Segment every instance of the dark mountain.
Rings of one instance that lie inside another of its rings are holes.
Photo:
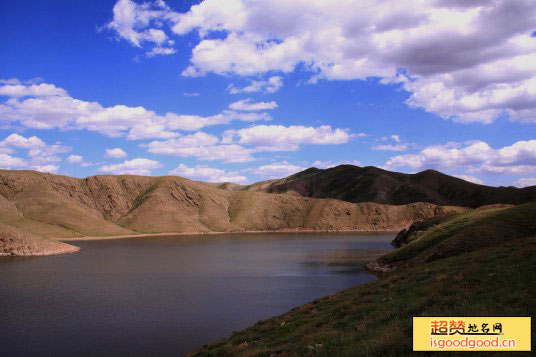
[[[518,204],[536,201],[536,186],[523,188],[507,187],[494,187],[476,184],[432,170],[428,170],[415,174],[406,174],[393,172],[370,166],[360,167],[349,165],[342,165],[327,169],[311,168],[283,179],[251,185],[243,189],[276,193],[294,193],[305,197],[322,198],[332,198],[355,203],[362,202],[372,202],[384,204],[406,204],[416,202],[427,202],[442,205],[449,205],[469,207],[478,207],[484,205],[501,203],[508,204]]]

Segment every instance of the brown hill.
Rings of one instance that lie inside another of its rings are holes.
[[[79,251],[79,248],[71,245],[39,237],[30,233],[24,232],[12,227],[0,223],[0,256],[31,256],[54,255]]]
[[[349,165],[342,165],[324,170],[311,168],[280,180],[268,181],[244,187],[244,190],[258,191],[274,193],[287,193],[298,194],[305,197],[322,198],[331,198],[351,202],[374,202],[384,204],[406,204],[416,202],[428,202],[440,205],[451,205],[476,208],[483,205],[496,204],[519,204],[536,201],[536,186],[528,187],[521,189],[513,187],[494,187],[476,184],[432,170],[428,170],[415,174],[406,174],[389,171],[374,167],[360,167]]]
[[[305,197],[257,192],[231,190],[174,176],[164,177],[121,176],[105,175],[79,179],[30,171],[12,171],[0,170],[0,222],[25,231],[47,237],[61,238],[91,236],[110,236],[143,233],[181,232],[186,233],[282,230],[381,230],[402,228],[414,221],[453,211],[466,210],[454,207],[444,207],[422,202],[396,206],[384,205],[373,203],[353,203],[330,199],[314,199]]]

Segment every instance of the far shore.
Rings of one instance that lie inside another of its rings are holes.
[[[182,232],[160,233],[145,233],[125,235],[105,236],[88,236],[65,238],[50,238],[59,241],[82,241],[105,240],[120,239],[144,237],[165,236],[181,236],[198,235],[202,236],[209,235],[238,234],[267,233],[364,233],[368,232],[375,233],[396,233],[405,227],[400,228],[384,229],[373,230],[369,229],[339,230],[310,230],[306,229],[278,230],[250,231],[236,231],[214,232]]]

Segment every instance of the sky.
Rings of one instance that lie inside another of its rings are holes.
[[[104,0],[98,1],[24,0],[0,2],[0,168],[35,170],[77,177],[105,174],[176,175],[202,181],[246,183],[284,177],[312,166],[326,168],[341,164],[372,166],[410,174],[432,168],[479,184],[513,186],[536,185],[536,2],[532,0],[417,0],[409,3],[393,0],[293,0],[202,0]]]

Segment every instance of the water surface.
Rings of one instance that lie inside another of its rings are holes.
[[[47,257],[0,258],[0,356],[31,355],[35,356],[158,355],[180,355],[202,345],[227,336],[256,322],[285,312],[294,307],[351,286],[373,280],[374,276],[363,270],[364,264],[389,249],[393,235],[377,233],[295,234],[244,234],[199,236],[153,237],[98,241],[73,242],[82,248],[79,253]]]

